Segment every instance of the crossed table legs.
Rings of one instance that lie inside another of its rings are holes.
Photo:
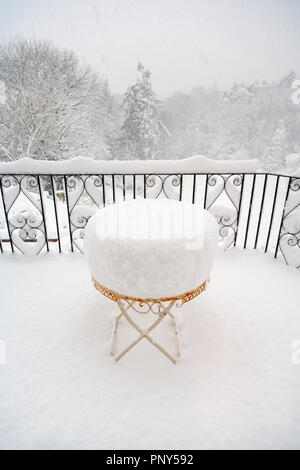
[[[207,288],[207,281],[200,285],[198,288],[175,297],[156,299],[141,299],[122,295],[106,288],[93,278],[93,282],[96,289],[109,299],[115,301],[120,309],[120,313],[117,317],[114,325],[111,349],[111,355],[115,354],[116,337],[120,319],[124,317],[133,328],[139,333],[139,337],[125,348],[122,352],[118,354],[115,360],[118,361],[143,339],[147,340],[173,363],[176,364],[176,359],[170,354],[156,341],[149,334],[155,329],[167,315],[172,318],[177,339],[177,352],[178,358],[181,354],[181,348],[179,331],[175,316],[170,312],[176,302],[176,307],[180,306],[196,297]],[[144,330],[132,319],[128,312],[131,309],[141,314],[152,313],[157,316],[157,320],[151,326]]]
[[[171,314],[170,311],[174,305],[176,300],[171,300],[166,307],[160,302],[158,304],[159,310],[157,314],[158,316],[157,320],[149,327],[145,330],[141,329],[139,325],[128,315],[128,310],[133,307],[134,302],[128,302],[125,306],[125,302],[120,299],[118,299],[117,303],[121,312],[117,318],[115,324],[113,334],[111,354],[114,355],[115,351],[115,342],[119,321],[122,316],[126,319],[131,326],[137,330],[140,336],[134,341],[115,358],[117,362],[144,338],[146,339],[163,354],[172,362],[175,364],[177,360],[169,354],[159,343],[153,340],[149,333],[160,324],[163,319],[168,315],[173,319],[175,325],[175,333],[177,334],[178,356],[180,356],[180,343],[177,325],[174,315]]]

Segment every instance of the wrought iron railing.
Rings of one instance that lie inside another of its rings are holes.
[[[218,220],[220,242],[226,249],[233,246],[263,250],[283,259],[285,263],[300,267],[300,177],[284,175],[259,173],[196,173],[148,174],[144,173],[126,174],[111,173],[102,174],[0,174],[0,253],[27,253],[83,251],[84,230],[89,219],[96,209],[121,200],[144,198],[173,198],[181,201],[199,204],[214,214]]]

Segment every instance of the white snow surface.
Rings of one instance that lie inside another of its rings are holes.
[[[288,155],[287,155],[285,160],[286,164],[286,166],[291,174],[296,176],[300,176],[300,153],[292,153]]]
[[[246,449],[300,449],[300,361],[296,346],[300,340],[299,289],[299,272],[266,255],[233,249],[215,260],[209,289],[177,311],[181,315],[182,357],[175,366],[144,339],[117,364],[108,353],[107,342],[111,333],[111,318],[117,311],[115,303],[103,297],[93,288],[84,258],[79,255],[42,255],[38,257],[2,256],[0,263],[0,300],[1,304],[0,327],[1,350],[6,349],[6,364],[0,363],[0,449]],[[176,352],[176,344],[171,324],[166,318],[156,330],[162,344],[171,352]],[[124,320],[121,325],[116,348],[121,349],[138,335]]]
[[[260,164],[258,160],[243,160],[239,161],[215,160],[210,159],[202,155],[197,155],[185,159],[177,160],[136,160],[132,161],[104,160],[94,160],[90,158],[82,157],[78,157],[69,160],[61,161],[35,160],[27,157],[11,162],[0,162],[0,174],[51,174],[55,175],[64,174],[133,174],[140,173],[145,174],[160,173],[164,174],[169,173],[207,173],[218,172],[216,173],[246,172],[251,173],[256,171]]]
[[[150,200],[138,200],[111,205],[96,212],[89,221],[86,230],[85,249],[92,276],[101,284],[110,289],[123,295],[144,298],[159,298],[175,296],[195,289],[209,278],[218,242],[218,226],[214,216],[196,204],[189,204],[173,200]]]

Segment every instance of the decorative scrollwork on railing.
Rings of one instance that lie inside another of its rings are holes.
[[[96,209],[104,206],[104,177],[100,175],[71,175],[66,177],[66,189],[68,201],[68,212],[71,235],[71,241],[81,253],[83,251],[83,243],[85,232],[85,228],[90,218],[94,213]]]
[[[276,243],[275,256],[279,255],[287,264],[300,267],[300,177],[280,175],[278,186],[272,193],[271,175],[260,176],[253,174],[168,174],[138,174],[35,175],[0,174],[0,252],[37,253],[56,245],[59,252],[75,248],[82,252],[86,225],[96,209],[115,202],[137,198],[165,198],[199,203],[204,199],[206,209],[216,216],[219,226],[219,239],[225,249],[244,238],[244,247],[247,246],[247,234],[254,239],[256,230],[255,247],[265,220],[274,220],[270,224],[271,244],[279,224],[279,236]],[[281,222],[277,224],[279,211],[284,206]],[[238,238],[237,234],[241,218],[242,222]],[[243,210],[240,218],[241,206]]]
[[[45,244],[45,234],[43,228],[43,218],[36,214],[26,211],[18,213],[9,219],[11,230],[11,234],[14,245],[16,246],[21,253],[30,253],[39,254]],[[36,245],[32,245],[33,242]]]
[[[294,265],[298,268],[300,268],[300,245],[300,178],[290,178],[288,190],[288,197],[285,205],[278,242],[278,248],[286,264],[290,265]]]
[[[21,176],[11,175],[4,175],[1,179],[1,183],[3,195],[3,204],[6,215],[8,233],[13,247],[23,254],[25,253],[38,254],[43,249],[47,242],[46,227],[42,205],[42,197],[39,176],[35,175],[25,175]]]
[[[225,185],[225,177],[222,175],[208,175],[207,178],[206,199],[205,204],[205,208],[208,210],[212,207],[215,202],[223,192]]]
[[[169,175],[165,176],[161,175],[145,175],[146,198],[156,199],[162,196],[169,199],[180,199],[180,187],[182,183],[182,175]]]
[[[163,178],[159,175],[146,175],[145,178],[146,196],[153,199],[158,198],[162,192],[163,184]]]
[[[236,236],[238,225],[238,219],[240,207],[241,195],[241,190],[243,182],[243,175],[237,174],[226,175],[218,174],[209,174],[207,178],[206,195],[205,208],[214,214],[219,225],[219,236],[224,244],[225,249],[229,248],[234,243]]]
[[[104,202],[103,197],[104,176],[95,175],[91,175],[86,178],[84,182],[84,186],[86,193],[97,207],[102,207]]]
[[[4,202],[5,206],[8,214],[10,210],[14,203],[17,199],[21,191],[21,186],[19,180],[16,176],[12,175],[6,175],[1,178],[1,182],[3,190],[4,196]]]

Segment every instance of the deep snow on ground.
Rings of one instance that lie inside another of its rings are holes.
[[[42,255],[38,257],[2,256],[0,260],[0,340],[6,345],[6,365],[0,365],[0,448],[37,449],[71,449],[104,448],[111,449],[158,448],[162,449],[237,448],[300,448],[300,364],[292,360],[292,346],[300,337],[300,309],[299,272],[263,254],[242,252],[236,249],[217,258],[208,291],[180,309],[183,357],[175,366],[144,340],[117,364],[108,353],[107,342],[111,332],[111,317],[116,310],[115,304],[101,296],[92,286],[84,258],[79,255]],[[160,340],[171,352],[175,352],[175,340],[170,321],[160,324]],[[119,348],[138,335],[123,322]]]

